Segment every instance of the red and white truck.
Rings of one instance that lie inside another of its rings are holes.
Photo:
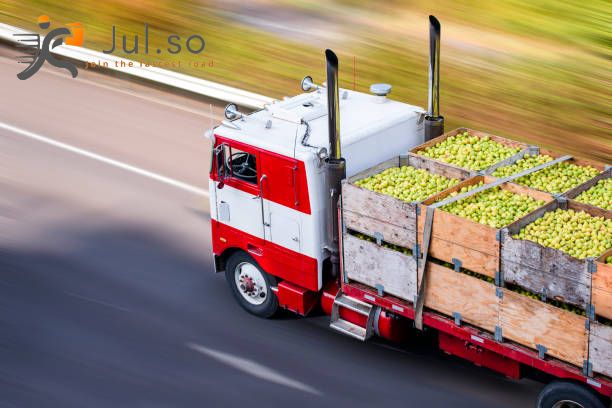
[[[611,317],[612,266],[594,259],[580,260],[511,236],[523,226],[553,209],[584,206],[565,195],[555,196],[512,183],[517,177],[497,178],[415,155],[417,145],[431,145],[460,131],[443,135],[444,120],[439,114],[439,51],[440,24],[430,16],[430,89],[428,110],[386,98],[392,87],[385,84],[373,84],[369,94],[338,88],[338,57],[327,49],[327,84],[317,86],[309,76],[300,84],[304,93],[272,103],[259,111],[244,115],[232,103],[225,109],[226,120],[209,133],[214,149],[209,183],[213,248],[216,271],[223,272],[240,306],[256,316],[271,317],[280,307],[305,316],[318,306],[331,316],[330,328],[364,341],[374,335],[400,342],[416,328],[436,332],[439,349],[516,379],[537,373],[537,378],[549,382],[539,396],[537,407],[609,407],[612,390],[612,328],[607,323]],[[456,201],[454,190],[482,181],[482,191],[495,186],[540,199],[547,204],[506,228],[497,229],[455,217],[438,209],[437,201]],[[458,186],[424,201],[409,203],[361,188],[355,181],[395,166],[412,166],[461,181]],[[511,289],[519,286],[586,310],[583,316]],[[500,167],[537,148],[489,135],[521,152],[494,167]],[[598,179],[611,176],[606,166],[588,162],[602,171]],[[608,218],[606,211],[587,207],[588,212]],[[557,155],[554,162],[581,159]],[[590,180],[582,190],[594,184]]]

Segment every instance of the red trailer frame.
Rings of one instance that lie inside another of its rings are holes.
[[[560,379],[570,380],[586,384],[600,394],[612,398],[612,380],[599,376],[590,377],[585,375],[578,368],[547,356],[540,357],[538,352],[508,341],[498,342],[488,333],[462,323],[458,325],[452,319],[433,312],[424,312],[423,317],[424,325],[439,332],[439,346],[445,352],[471,361],[478,365],[492,369],[514,379],[522,378],[522,366],[530,367]],[[376,291],[362,284],[352,282],[340,284],[343,293],[367,303],[375,305],[390,313],[409,319],[414,321],[414,311],[413,304],[389,295],[379,296]]]

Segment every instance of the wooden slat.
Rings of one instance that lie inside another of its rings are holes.
[[[469,130],[469,129],[461,127],[448,132],[423,143],[423,144],[417,146],[411,149],[409,152],[416,153],[427,148],[435,145],[443,141],[449,137],[454,136],[458,134]]]
[[[498,256],[485,253],[460,245],[454,243],[447,240],[437,238],[430,241],[429,256],[436,259],[444,260],[450,263],[454,257],[462,262],[462,268],[482,274],[491,278],[495,278],[495,274],[499,269],[499,258]],[[422,238],[422,232],[417,235],[420,241]]]
[[[589,359],[592,365],[592,368],[595,373],[600,373],[610,377],[612,377],[612,327],[603,325],[603,324],[596,322],[592,322],[590,330]]]
[[[505,183],[502,188],[513,193],[521,195],[527,195],[537,200],[542,200],[546,202],[551,202],[551,194],[520,185],[512,183]],[[486,177],[486,182],[490,182],[491,177]]]
[[[401,165],[408,165],[420,169],[424,169],[432,173],[440,175],[449,178],[453,178],[461,181],[470,178],[475,174],[471,171],[448,165],[447,163],[443,163],[429,159],[429,158],[412,153],[408,153],[405,160],[406,164]]]
[[[604,263],[607,256],[612,256],[612,248],[602,255],[596,263],[596,271],[592,276],[592,298],[591,302],[595,308],[595,313],[600,316],[604,317],[608,319],[612,319],[612,265]]]
[[[347,183],[342,183],[342,202],[344,217],[344,224],[346,228],[361,232],[373,237],[376,232],[383,234],[383,240],[390,243],[412,249],[415,243],[416,219],[416,205],[382,194]]]
[[[379,246],[374,243],[362,240],[349,234],[344,234],[343,238],[344,256],[344,271],[350,279],[367,285],[374,288],[378,284],[382,284],[385,292],[411,302],[416,295],[416,260],[411,256]]]
[[[496,229],[486,225],[440,210],[436,210],[433,223],[432,232],[432,241],[430,244],[430,251],[434,251],[438,240],[446,241],[457,246],[461,246],[467,249],[497,257],[499,254],[499,243],[496,239]],[[422,234],[423,222],[419,222],[419,238]],[[421,221],[424,221],[425,211],[421,211]],[[450,262],[451,259],[439,258]]]
[[[425,301],[426,307],[452,317],[454,312],[460,313],[462,321],[466,322],[492,332],[498,324],[498,310],[499,298],[496,297],[494,285],[473,277],[433,263],[428,263],[428,280]]]
[[[587,264],[585,260],[580,260],[555,249],[546,247],[532,241],[516,239],[504,234],[501,246],[501,270],[505,282],[517,285],[535,293],[544,293],[549,298],[553,298],[563,302],[579,306],[583,309],[590,303],[591,287],[591,274],[587,269]]]
[[[416,242],[416,230],[404,227],[374,219],[362,214],[353,212],[344,208],[343,212],[344,224],[348,230],[352,230],[373,237],[378,233],[382,234],[384,241],[396,245],[406,248],[413,249]]]
[[[577,211],[583,211],[589,214],[594,217],[601,217],[605,218],[610,219],[612,218],[612,211],[607,210],[587,204],[583,203],[570,199],[568,202],[568,208]]]
[[[547,348],[547,354],[580,367],[587,358],[588,336],[586,329],[586,318],[571,312],[560,309],[535,299],[524,296],[503,288],[503,297],[500,310],[500,323],[503,337],[534,349],[540,344]]]
[[[490,227],[440,210],[436,210],[433,219],[432,232],[429,250],[429,256],[448,262],[452,262],[453,258],[461,260],[463,268],[491,277],[495,277],[495,273],[499,268],[499,243],[496,239],[496,229]],[[423,245],[423,229],[426,211],[422,211],[418,223],[418,232],[417,237],[419,245]]]

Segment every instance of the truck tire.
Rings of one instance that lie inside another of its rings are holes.
[[[278,300],[271,288],[276,286],[276,281],[274,277],[266,273],[251,256],[244,252],[240,251],[231,255],[226,264],[226,279],[231,289],[234,296],[243,309],[252,314],[260,317],[267,318],[272,317],[276,312],[278,308]]]
[[[570,382],[562,381],[556,381],[546,385],[539,395],[536,406],[538,408],[606,408],[604,404],[597,394],[585,386]]]

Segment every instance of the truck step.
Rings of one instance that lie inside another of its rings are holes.
[[[344,307],[357,313],[367,316],[372,312],[373,305],[363,302],[355,298],[350,297],[341,293],[334,299],[334,306]]]
[[[374,317],[377,307],[346,295],[339,293],[334,300],[330,322],[330,327],[335,330],[341,333],[360,340],[364,341],[370,338],[373,334],[373,323]],[[367,317],[365,328],[356,324],[341,318],[339,311],[341,307]]]
[[[343,334],[354,338],[362,341],[366,340],[368,334],[366,329],[360,326],[345,320],[341,319],[330,323],[330,327],[335,330]]]

